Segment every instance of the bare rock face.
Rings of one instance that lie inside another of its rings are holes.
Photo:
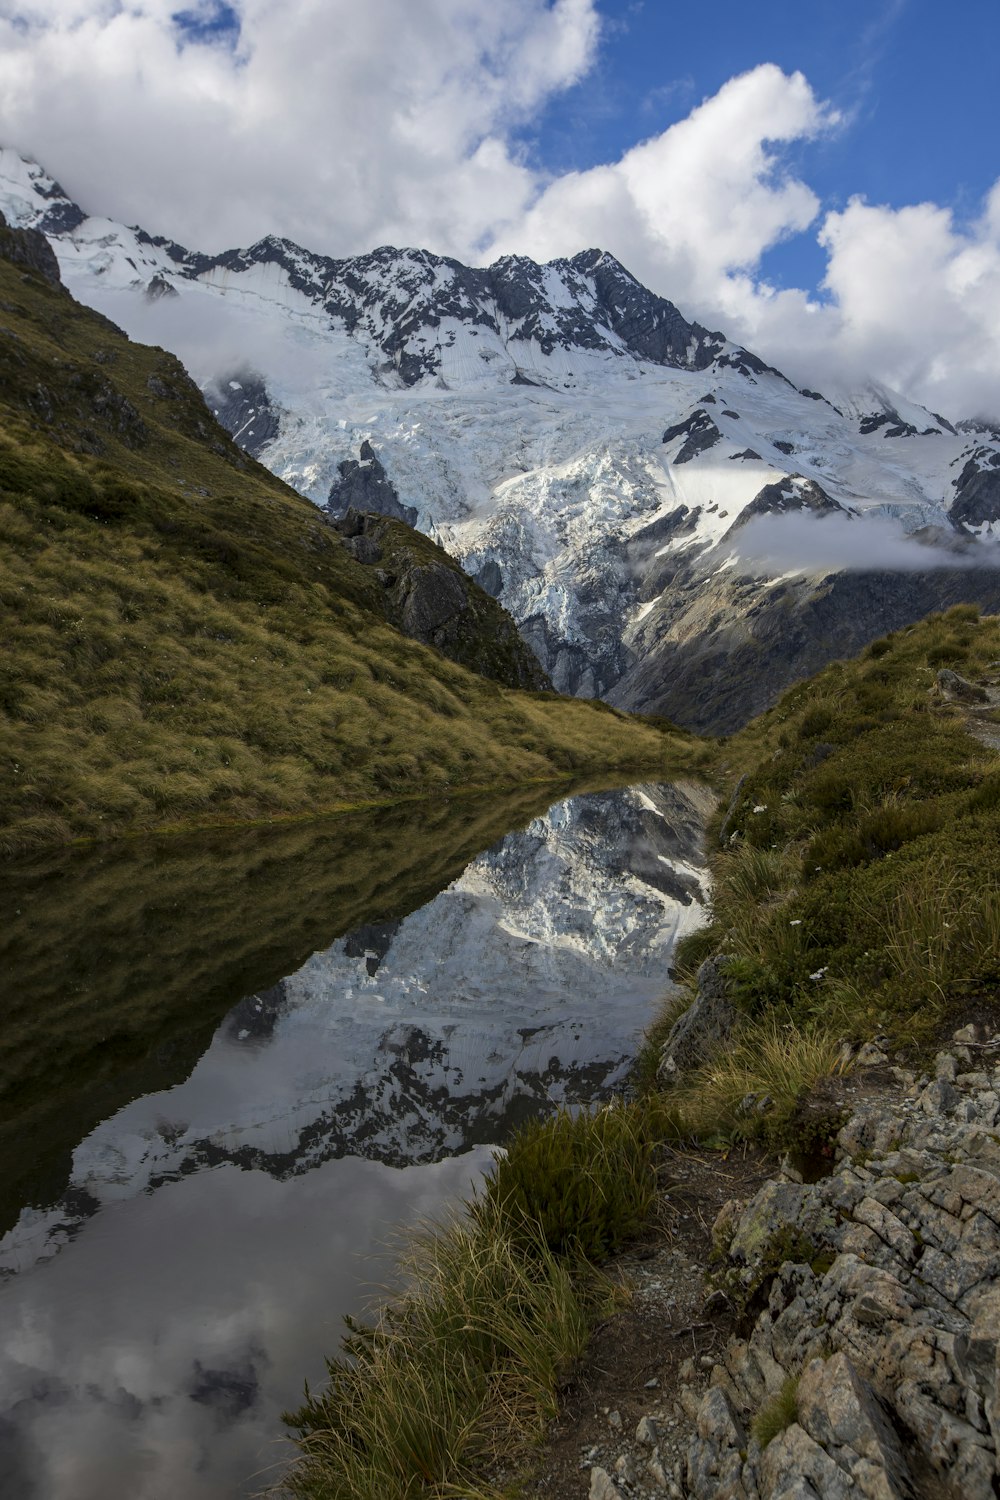
[[[768,1183],[724,1231],[728,1286],[767,1301],[743,1337],[731,1340],[701,1402],[688,1454],[687,1487],[692,1500],[781,1500],[863,1496],[873,1500],[913,1500],[925,1496],[991,1497],[1000,1488],[1000,1135],[1000,1043],[980,1045],[976,1071],[958,1072],[964,1045],[956,1034],[956,1054],[940,1055],[933,1078],[912,1082],[905,1095],[865,1105],[842,1127],[836,1171],[818,1184]],[[753,1426],[756,1415],[780,1402],[786,1425],[763,1445]],[[774,1271],[782,1245],[791,1255]]]
[[[340,478],[331,486],[326,510],[331,517],[343,517],[350,509],[388,516],[414,526],[417,518],[417,509],[402,503],[396,490],[370,443],[366,440],[361,444],[359,460],[346,459],[338,465]]]
[[[61,286],[61,277],[57,258],[46,237],[40,230],[10,228],[4,215],[0,212],[0,256],[14,263],[38,272],[53,286]]]
[[[675,1023],[662,1047],[657,1076],[660,1086],[667,1086],[676,1080],[679,1074],[704,1062],[727,1041],[737,1020],[737,1013],[727,993],[724,961],[714,956],[703,964],[698,973],[698,987],[694,1002]]]
[[[549,688],[549,681],[539,662],[521,638],[514,623],[503,607],[429,539],[390,515],[364,513],[353,508],[332,522],[357,560],[373,568],[383,588],[387,616],[398,629],[474,671],[510,686],[535,690]]]
[[[940,670],[937,675],[937,686],[946,698],[968,703],[982,703],[988,701],[988,694],[984,688],[967,680],[953,670],[945,668]]]

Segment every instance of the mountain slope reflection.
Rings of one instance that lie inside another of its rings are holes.
[[[669,957],[677,936],[702,921],[703,875],[698,856],[699,794],[670,786],[588,794],[557,805],[480,856],[445,890],[404,918],[363,925],[307,959],[296,971],[231,1009],[185,1083],[136,1099],[91,1132],[74,1153],[72,1191],[87,1210],[227,1162],[286,1179],[348,1154],[394,1165],[434,1161],[477,1144],[500,1141],[521,1118],[556,1103],[599,1097],[620,1079],[641,1030],[666,987]],[[58,1210],[28,1214],[5,1248],[8,1268],[26,1265],[64,1238],[73,1207],[64,1199]]]

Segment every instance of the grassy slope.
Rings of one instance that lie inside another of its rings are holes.
[[[975,682],[995,685],[1000,654],[1000,619],[980,619],[974,606],[959,606],[872,644],[857,661],[836,664],[786,693],[777,705],[731,739],[723,749],[730,795],[745,775],[722,828],[723,842],[714,860],[713,923],[683,944],[677,960],[690,976],[705,956],[723,954],[746,1022],[742,1041],[683,1090],[690,1121],[697,1129],[744,1132],[739,1106],[750,1092],[772,1098],[772,1108],[749,1118],[778,1134],[811,1083],[834,1068],[841,1037],[858,1043],[881,1031],[919,1058],[945,1029],[973,1010],[995,1011],[1000,1003],[1000,765],[997,754],[969,734],[964,710],[944,697],[935,683],[939,667],[951,667]]]
[[[210,417],[199,394],[172,355],[128,342],[111,324],[33,274],[0,259],[0,854],[87,836],[173,826],[256,819],[455,787],[514,783],[601,768],[662,768],[677,744],[653,729],[583,702],[505,691],[399,635],[385,621],[381,590],[310,505],[240,452]]]

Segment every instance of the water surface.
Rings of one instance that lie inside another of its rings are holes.
[[[391,1232],[462,1197],[514,1125],[534,1112],[603,1096],[621,1080],[641,1030],[664,992],[673,941],[701,920],[698,797],[672,787],[648,787],[578,796],[544,811],[538,796],[353,819],[318,827],[53,858],[0,876],[14,918],[0,955],[8,980],[0,1121],[5,1162],[0,1247],[0,1492],[46,1500],[236,1500],[276,1477],[287,1458],[279,1417],[337,1349],[341,1320],[391,1275]]]

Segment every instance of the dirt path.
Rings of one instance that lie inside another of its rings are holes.
[[[615,1261],[612,1274],[622,1287],[623,1307],[594,1334],[585,1364],[565,1394],[563,1408],[550,1431],[532,1475],[517,1493],[552,1500],[585,1500],[589,1492],[591,1466],[604,1467],[632,1494],[681,1494],[674,1472],[686,1452],[693,1421],[675,1399],[680,1382],[711,1369],[732,1330],[730,1317],[705,1311],[705,1276],[712,1248],[711,1227],[723,1206],[732,1199],[747,1201],[775,1169],[761,1151],[742,1147],[725,1159],[719,1152],[671,1149],[665,1153],[662,1170],[664,1191],[656,1221],[645,1239]],[[644,1417],[656,1423],[658,1456],[645,1471],[623,1454],[636,1446],[635,1430]]]

